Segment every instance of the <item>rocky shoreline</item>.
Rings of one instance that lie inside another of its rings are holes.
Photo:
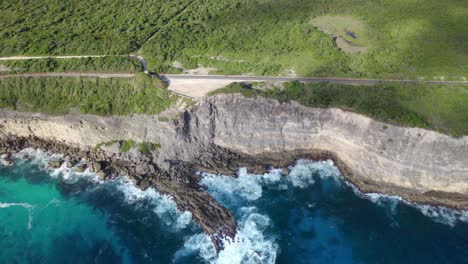
[[[64,154],[71,167],[83,158],[88,166],[102,179],[109,180],[119,175],[128,175],[136,185],[143,189],[153,187],[162,193],[172,195],[180,210],[189,210],[202,229],[211,236],[218,250],[223,247],[223,238],[235,236],[237,224],[231,212],[219,204],[199,186],[197,171],[212,172],[218,174],[235,175],[239,167],[246,167],[249,172],[264,173],[271,167],[286,168],[298,159],[323,160],[333,160],[345,179],[364,193],[372,192],[400,196],[406,201],[448,207],[456,209],[468,209],[468,137],[457,139],[422,129],[397,127],[381,123],[362,116],[337,109],[312,109],[293,103],[282,104],[275,100],[263,98],[246,98],[240,95],[221,95],[203,100],[171,122],[161,122],[154,116],[103,117],[89,116],[51,116],[0,110],[0,153],[14,153],[28,147]],[[102,146],[97,149],[95,144],[123,140],[158,143],[161,147],[143,155],[135,148],[121,154],[116,146]],[[65,160],[50,165],[59,167]]]
[[[220,205],[208,194],[200,190],[196,176],[196,171],[188,171],[194,167],[185,168],[185,164],[181,166],[178,172],[185,172],[187,177],[193,179],[183,182],[176,180],[171,180],[169,174],[159,169],[151,160],[151,156],[140,155],[137,159],[130,160],[120,156],[108,156],[105,151],[92,149],[82,149],[58,142],[45,140],[35,137],[28,137],[4,136],[0,142],[0,151],[7,165],[13,165],[12,155],[28,148],[43,150],[52,154],[63,154],[63,158],[48,161],[48,167],[55,169],[60,167],[64,164],[78,172],[82,172],[87,168],[101,180],[107,181],[125,175],[137,186],[143,190],[154,186],[160,193],[171,195],[175,200],[179,210],[183,211],[187,210],[191,212],[194,219],[206,233],[210,235],[218,251],[223,248],[223,240],[228,237],[232,239],[236,232],[237,224],[231,212]]]

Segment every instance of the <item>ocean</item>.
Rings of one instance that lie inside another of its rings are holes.
[[[40,151],[26,150],[16,155],[16,163],[12,166],[0,165],[0,263],[468,263],[468,212],[405,202],[398,197],[375,194],[363,194],[345,182],[331,161],[314,162],[301,160],[291,168],[289,177],[282,177],[280,171],[273,169],[265,175],[252,175],[242,168],[236,177],[199,173],[200,182],[215,199],[233,212],[239,224],[236,240],[225,242],[226,248],[216,255],[213,244],[192,219],[191,212],[180,212],[170,196],[160,194],[153,189],[139,190],[125,176],[109,182],[99,181],[92,172],[76,173],[64,167],[54,170],[48,169],[46,165],[51,156]],[[20,158],[25,154],[29,155],[27,159]]]

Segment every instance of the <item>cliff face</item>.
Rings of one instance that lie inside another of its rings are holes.
[[[423,129],[399,127],[381,123],[361,115],[337,109],[317,109],[305,107],[296,103],[286,103],[282,104],[275,100],[263,98],[246,98],[239,95],[222,95],[207,99],[191,109],[177,127],[178,132],[176,138],[163,153],[190,161],[204,154],[196,152],[213,145],[247,156],[275,156],[274,163],[286,164],[283,160],[305,157],[315,153],[320,157],[325,152],[326,156],[337,160],[345,177],[366,192],[381,192],[401,196],[412,201],[446,205],[461,208],[468,208],[468,137],[456,138]],[[160,161],[169,156],[161,155]],[[262,158],[254,160],[261,163]]]
[[[104,117],[71,115],[57,117],[0,110],[0,136],[33,137],[58,142],[84,149],[90,149],[103,142],[132,139],[138,142],[152,142],[161,144],[161,148],[150,157],[157,171],[170,176],[151,182],[154,186],[173,195],[182,207],[195,212],[195,218],[208,233],[212,234],[227,226],[231,233],[235,225],[232,215],[217,205],[208,197],[197,192],[195,170],[204,169],[231,173],[239,166],[246,166],[254,170],[264,169],[264,165],[270,164],[284,166],[298,158],[333,158],[345,177],[365,192],[380,192],[402,196],[412,201],[446,205],[461,208],[468,208],[468,137],[454,138],[424,129],[398,127],[375,121],[367,117],[338,109],[318,109],[305,107],[295,103],[280,103],[275,100],[263,98],[246,98],[240,95],[219,95],[200,102],[173,122],[160,122],[156,116],[137,115],[125,117]],[[223,216],[210,222],[205,219],[214,219],[216,214],[206,213],[212,207]]]
[[[209,99],[192,110],[193,119],[191,131],[206,128],[203,134],[211,136],[214,143],[221,147],[252,155],[273,152],[290,152],[296,150],[325,150],[333,153],[361,179],[390,184],[399,187],[412,189],[419,192],[438,191],[461,193],[468,193],[468,137],[454,138],[431,131],[421,129],[398,127],[378,122],[361,115],[337,109],[318,109],[308,108],[295,103],[282,104],[277,101],[263,98],[245,98],[238,96],[225,95]],[[212,108],[211,112],[206,110]]]

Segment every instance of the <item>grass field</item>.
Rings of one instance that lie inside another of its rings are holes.
[[[0,74],[36,73],[51,72],[131,72],[131,73],[143,71],[141,63],[137,59],[124,56],[108,56],[104,57],[96,57],[80,58],[60,59],[50,58],[21,60],[12,60],[0,61],[0,65],[5,70],[0,70]]]
[[[133,113],[139,113],[156,114],[176,104],[177,100],[186,100],[170,93],[157,78],[151,78],[142,73],[138,73],[135,78],[82,78],[68,77],[60,78],[54,77],[36,78],[13,77],[0,79],[0,108],[7,108],[19,111],[39,112],[53,114],[79,113],[84,114],[107,115],[125,115]]]
[[[200,65],[217,68],[216,73],[274,75],[326,76],[376,78],[397,78],[461,80],[468,77],[468,2],[461,0],[397,0],[234,0],[230,1],[208,0],[157,0],[141,1],[133,0],[121,1],[103,0],[79,1],[75,0],[65,1],[42,0],[38,1],[0,1],[0,56],[12,55],[59,54],[125,54],[138,51],[148,60],[151,71],[160,72],[179,71],[171,66],[174,61],[180,61],[187,70]],[[351,52],[346,49],[347,42],[357,52]],[[143,45],[155,32],[159,32],[147,44]]]
[[[250,97],[255,96],[264,96],[274,98],[284,102],[293,100],[307,106],[324,108],[336,107],[363,114],[378,120],[399,125],[431,129],[455,136],[468,135],[468,87],[463,85],[455,86],[429,85],[390,85],[360,86],[329,84],[304,84],[296,82],[290,82],[281,86],[265,89],[265,84],[261,83],[254,84],[254,89],[242,83],[236,83],[213,92],[209,95],[224,93],[240,93]]]
[[[194,5],[143,48],[143,53],[147,58],[155,71],[168,71],[173,60],[181,61],[188,69],[200,64],[206,67],[218,67],[218,73],[252,73],[270,75],[286,74],[293,71],[302,76],[347,76],[360,77],[432,79],[437,78],[459,80],[468,75],[468,2],[457,0],[440,1],[436,0],[417,0],[403,1],[383,0],[377,1],[311,0],[272,0],[252,1],[248,0],[228,1],[205,0]],[[331,36],[315,28],[311,20],[324,16],[347,17],[362,22],[362,34],[366,35],[367,53],[350,54],[339,49]]]

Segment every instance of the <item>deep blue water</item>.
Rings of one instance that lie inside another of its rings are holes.
[[[18,159],[16,165],[8,167],[0,165],[0,263],[260,263],[468,263],[468,212],[458,212],[446,209],[405,203],[396,197],[389,197],[375,194],[363,195],[344,182],[331,162],[321,162],[315,163],[299,161],[288,177],[282,177],[276,169],[265,175],[250,175],[242,169],[237,178],[200,174],[201,182],[219,202],[232,210],[239,222],[239,230],[235,241],[228,241],[225,249],[216,257],[213,245],[192,220],[190,213],[178,211],[170,197],[159,194],[152,189],[140,191],[124,178],[112,182],[100,183],[90,174],[78,174],[62,169],[52,171],[45,168],[47,156],[39,152],[30,152],[31,159],[25,160]]]

